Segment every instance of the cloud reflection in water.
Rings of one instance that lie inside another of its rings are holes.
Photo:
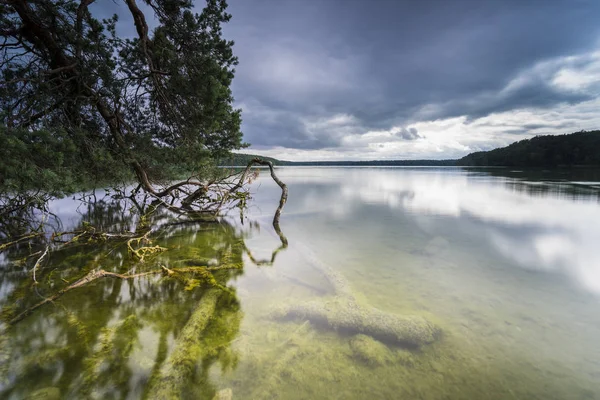
[[[598,199],[598,182],[589,182],[585,185],[562,181],[527,179],[508,176],[492,176],[485,171],[447,168],[298,168],[284,170],[285,177],[291,185],[295,206],[290,207],[290,212],[325,212],[339,220],[353,218],[360,206],[383,206],[414,219],[417,224],[423,224],[422,216],[452,218],[457,227],[468,222],[473,223],[480,229],[488,245],[516,265],[533,270],[558,272],[564,274],[594,293],[600,294],[600,253],[597,248],[600,241],[600,226],[593,221],[600,221],[600,203]],[[296,184],[309,185],[311,190],[293,190]]]

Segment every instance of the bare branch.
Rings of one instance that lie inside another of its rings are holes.
[[[32,271],[33,275],[33,279],[36,284],[38,283],[37,279],[36,278],[36,271],[38,267],[41,263],[44,257],[48,254],[49,250],[49,246],[46,246],[45,250],[41,256],[39,257],[34,266]]]

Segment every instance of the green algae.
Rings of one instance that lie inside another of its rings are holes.
[[[198,364],[209,366],[217,360],[225,371],[234,368],[239,358],[228,346],[236,334],[241,316],[236,300],[223,301],[218,310],[206,319],[207,328],[205,336],[196,322],[199,310],[181,332],[182,318],[191,316],[185,308],[199,300],[213,297],[211,287],[229,297],[234,295],[234,290],[226,287],[227,280],[242,272],[241,244],[231,227],[226,224],[206,235],[200,235],[194,245],[177,246],[172,259],[189,257],[188,248],[196,249],[212,261],[202,270],[176,272],[177,279],[144,277],[125,282],[114,279],[97,281],[68,293],[53,303],[59,307],[48,306],[35,312],[31,318],[13,327],[0,338],[9,344],[0,348],[0,397],[22,398],[39,390],[41,394],[50,383],[57,384],[61,391],[77,398],[98,398],[153,397],[155,393],[144,390],[153,376],[168,380],[179,374],[179,389],[186,387],[187,382],[194,379]],[[62,250],[53,253],[53,268],[39,271],[40,285],[33,290],[27,279],[18,280],[8,299],[10,307],[2,303],[3,315],[9,317],[45,296],[55,293],[93,269],[102,269],[119,274],[142,273],[160,266],[150,264],[148,254],[132,258],[128,256],[129,246],[123,241],[114,246],[103,241],[85,242],[77,238]],[[157,365],[146,355],[147,337],[155,329],[161,333]],[[152,252],[153,260],[168,262],[171,256]],[[208,381],[199,392],[215,394],[216,390]],[[133,249],[139,252],[148,242],[139,241]],[[158,249],[170,243],[159,238]],[[169,335],[178,338],[174,346],[169,343]],[[179,239],[192,237],[189,232]],[[33,378],[40,373],[43,379]],[[194,343],[185,343],[190,338]],[[36,384],[26,385],[31,380]],[[14,268],[20,265],[10,264]]]
[[[201,334],[209,323],[214,311],[221,292],[216,289],[211,289],[205,293],[197,308],[194,311],[189,320],[177,338],[177,343],[174,349],[163,365],[158,375],[150,384],[151,388],[149,392],[154,399],[177,399],[181,397],[181,392],[187,381],[192,374],[198,360],[202,358],[203,348],[201,344]]]
[[[70,327],[76,330],[77,333],[77,337],[81,342],[84,346],[87,346],[89,342],[89,332],[83,321],[80,319],[73,313],[67,311],[67,322]]]
[[[234,369],[238,361],[238,354],[229,347],[239,331],[239,326],[242,316],[237,302],[228,292],[224,292],[217,289],[208,289],[203,295],[200,301],[177,336],[173,348],[168,352],[164,349],[160,358],[160,368],[154,370],[145,397],[155,399],[204,398],[210,398],[217,392],[208,375],[209,368],[215,362],[219,362],[222,373]],[[196,384],[193,388],[188,383],[195,380]]]
[[[66,346],[46,349],[23,357],[19,360],[13,360],[11,367],[14,370],[26,372],[33,371],[37,371],[37,373],[44,371],[48,372],[56,368],[59,363],[58,360],[68,357],[73,350]]]
[[[436,320],[435,327],[443,327],[444,336],[418,349],[404,349],[378,342],[370,335],[347,336],[342,323],[332,324],[337,329],[323,330],[316,324],[293,321],[282,323],[264,319],[264,312],[272,302],[290,301],[284,293],[292,287],[305,294],[297,304],[304,304],[315,292],[290,280],[276,278],[273,282],[281,291],[267,291],[262,305],[251,302],[259,293],[249,292],[242,300],[246,306],[246,312],[242,315],[238,301],[228,293],[207,288],[184,292],[182,281],[166,279],[147,287],[149,291],[136,293],[130,306],[119,306],[117,310],[135,311],[135,316],[129,313],[112,314],[111,323],[97,321],[73,309],[71,318],[67,312],[62,317],[76,339],[83,332],[97,340],[84,365],[92,364],[93,368],[83,369],[89,389],[66,390],[61,385],[61,393],[79,394],[79,398],[129,397],[134,398],[214,398],[221,388],[229,388],[233,398],[249,399],[412,398],[434,399],[455,398],[479,398],[502,399],[507,397],[556,399],[570,397],[581,398],[593,392],[593,386],[585,390],[585,385],[558,378],[555,384],[548,380],[548,370],[538,369],[525,359],[502,357],[468,341],[442,320]],[[204,327],[186,328],[204,298],[211,289],[220,294]],[[111,288],[114,297],[101,296],[114,307],[126,288],[131,296],[146,279],[130,283],[109,281],[94,286],[100,293]],[[132,354],[143,346],[139,327],[149,325],[156,331],[156,346],[147,349],[149,365],[133,364]],[[50,360],[73,359],[67,354],[56,352],[45,355],[44,371],[55,368]],[[317,304],[334,310],[340,297],[332,296]],[[218,271],[220,283],[238,271]],[[141,302],[143,293],[152,294],[148,301]],[[553,374],[561,374],[561,366],[553,366]],[[73,295],[72,299],[85,299],[82,293]],[[354,315],[342,316],[356,324]],[[125,390],[136,385],[138,392]],[[65,298],[65,306],[74,306]],[[348,304],[343,304],[342,310],[348,311]],[[471,314],[479,311],[475,305]],[[42,382],[45,388],[52,382]],[[259,278],[266,274],[257,271]],[[161,382],[166,383],[160,391]]]
[[[4,387],[8,383],[8,379],[7,375],[8,375],[10,355],[9,356],[8,342],[9,344],[8,338],[2,326],[0,326],[0,387]]]
[[[242,388],[241,397],[251,399],[284,399],[377,398],[467,399],[478,398],[501,399],[514,396],[518,398],[541,399],[584,398],[589,391],[582,388],[581,383],[565,380],[553,383],[523,358],[499,359],[494,356],[496,362],[481,364],[482,359],[488,359],[491,355],[480,355],[452,334],[439,341],[418,350],[391,348],[367,336],[342,337],[334,332],[311,330],[295,336],[294,340],[275,350],[272,345],[256,343],[252,348],[254,356],[243,356],[235,373],[221,377],[220,386],[227,386]],[[280,338],[286,336],[285,332],[293,331],[303,326],[293,324],[273,325],[260,329],[257,324],[255,336],[261,336],[270,331],[277,330]]]
[[[374,398],[470,399],[477,398],[501,399],[510,398],[544,399],[593,398],[594,388],[598,386],[592,382],[574,378],[567,368],[554,364],[535,364],[524,355],[506,352],[498,344],[499,337],[480,338],[476,341],[443,318],[435,318],[428,312],[405,303],[399,308],[411,315],[426,314],[429,321],[444,334],[426,346],[406,349],[379,343],[369,335],[364,336],[378,349],[359,355],[356,343],[339,329],[320,329],[321,324],[304,324],[302,315],[280,324],[279,318],[267,320],[255,315],[256,320],[247,320],[246,334],[237,346],[242,352],[237,370],[220,376],[218,382],[221,387],[233,387],[235,395],[251,399],[283,398],[287,399]],[[257,295],[249,292],[244,299],[248,308],[271,309],[274,314],[285,317],[291,308],[298,307],[303,310],[315,293],[304,285],[293,285],[293,280],[275,280],[261,302],[249,301]],[[321,307],[336,308],[337,297],[333,296],[311,302]],[[413,281],[403,287],[402,293],[410,298],[417,283]],[[283,283],[294,287],[295,297],[288,298]],[[372,287],[375,293],[383,287],[393,293],[400,289],[381,285]],[[303,332],[288,342],[286,338],[296,330]],[[296,273],[306,278],[304,269]],[[285,305],[272,307],[273,302]],[[488,323],[490,315],[483,313]],[[375,298],[371,292],[367,299]],[[482,308],[474,303],[473,308]],[[358,282],[369,284],[366,280]]]
[[[62,399],[60,389],[55,387],[48,387],[46,388],[38,389],[29,395],[25,400],[58,400]]]
[[[233,393],[231,388],[226,388],[228,389],[223,389],[218,391],[212,399],[213,400],[232,400],[233,398]]]

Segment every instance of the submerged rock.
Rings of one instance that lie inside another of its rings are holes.
[[[354,357],[371,366],[377,366],[385,364],[386,362],[390,360],[390,351],[385,345],[369,336],[363,334],[359,334],[350,339],[350,344]]]

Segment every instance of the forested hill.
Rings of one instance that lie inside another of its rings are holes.
[[[533,138],[516,142],[506,147],[488,151],[472,153],[457,161],[457,165],[464,166],[504,166],[537,167],[584,166],[600,166],[600,131],[583,131],[575,133],[560,135],[537,136]]]

